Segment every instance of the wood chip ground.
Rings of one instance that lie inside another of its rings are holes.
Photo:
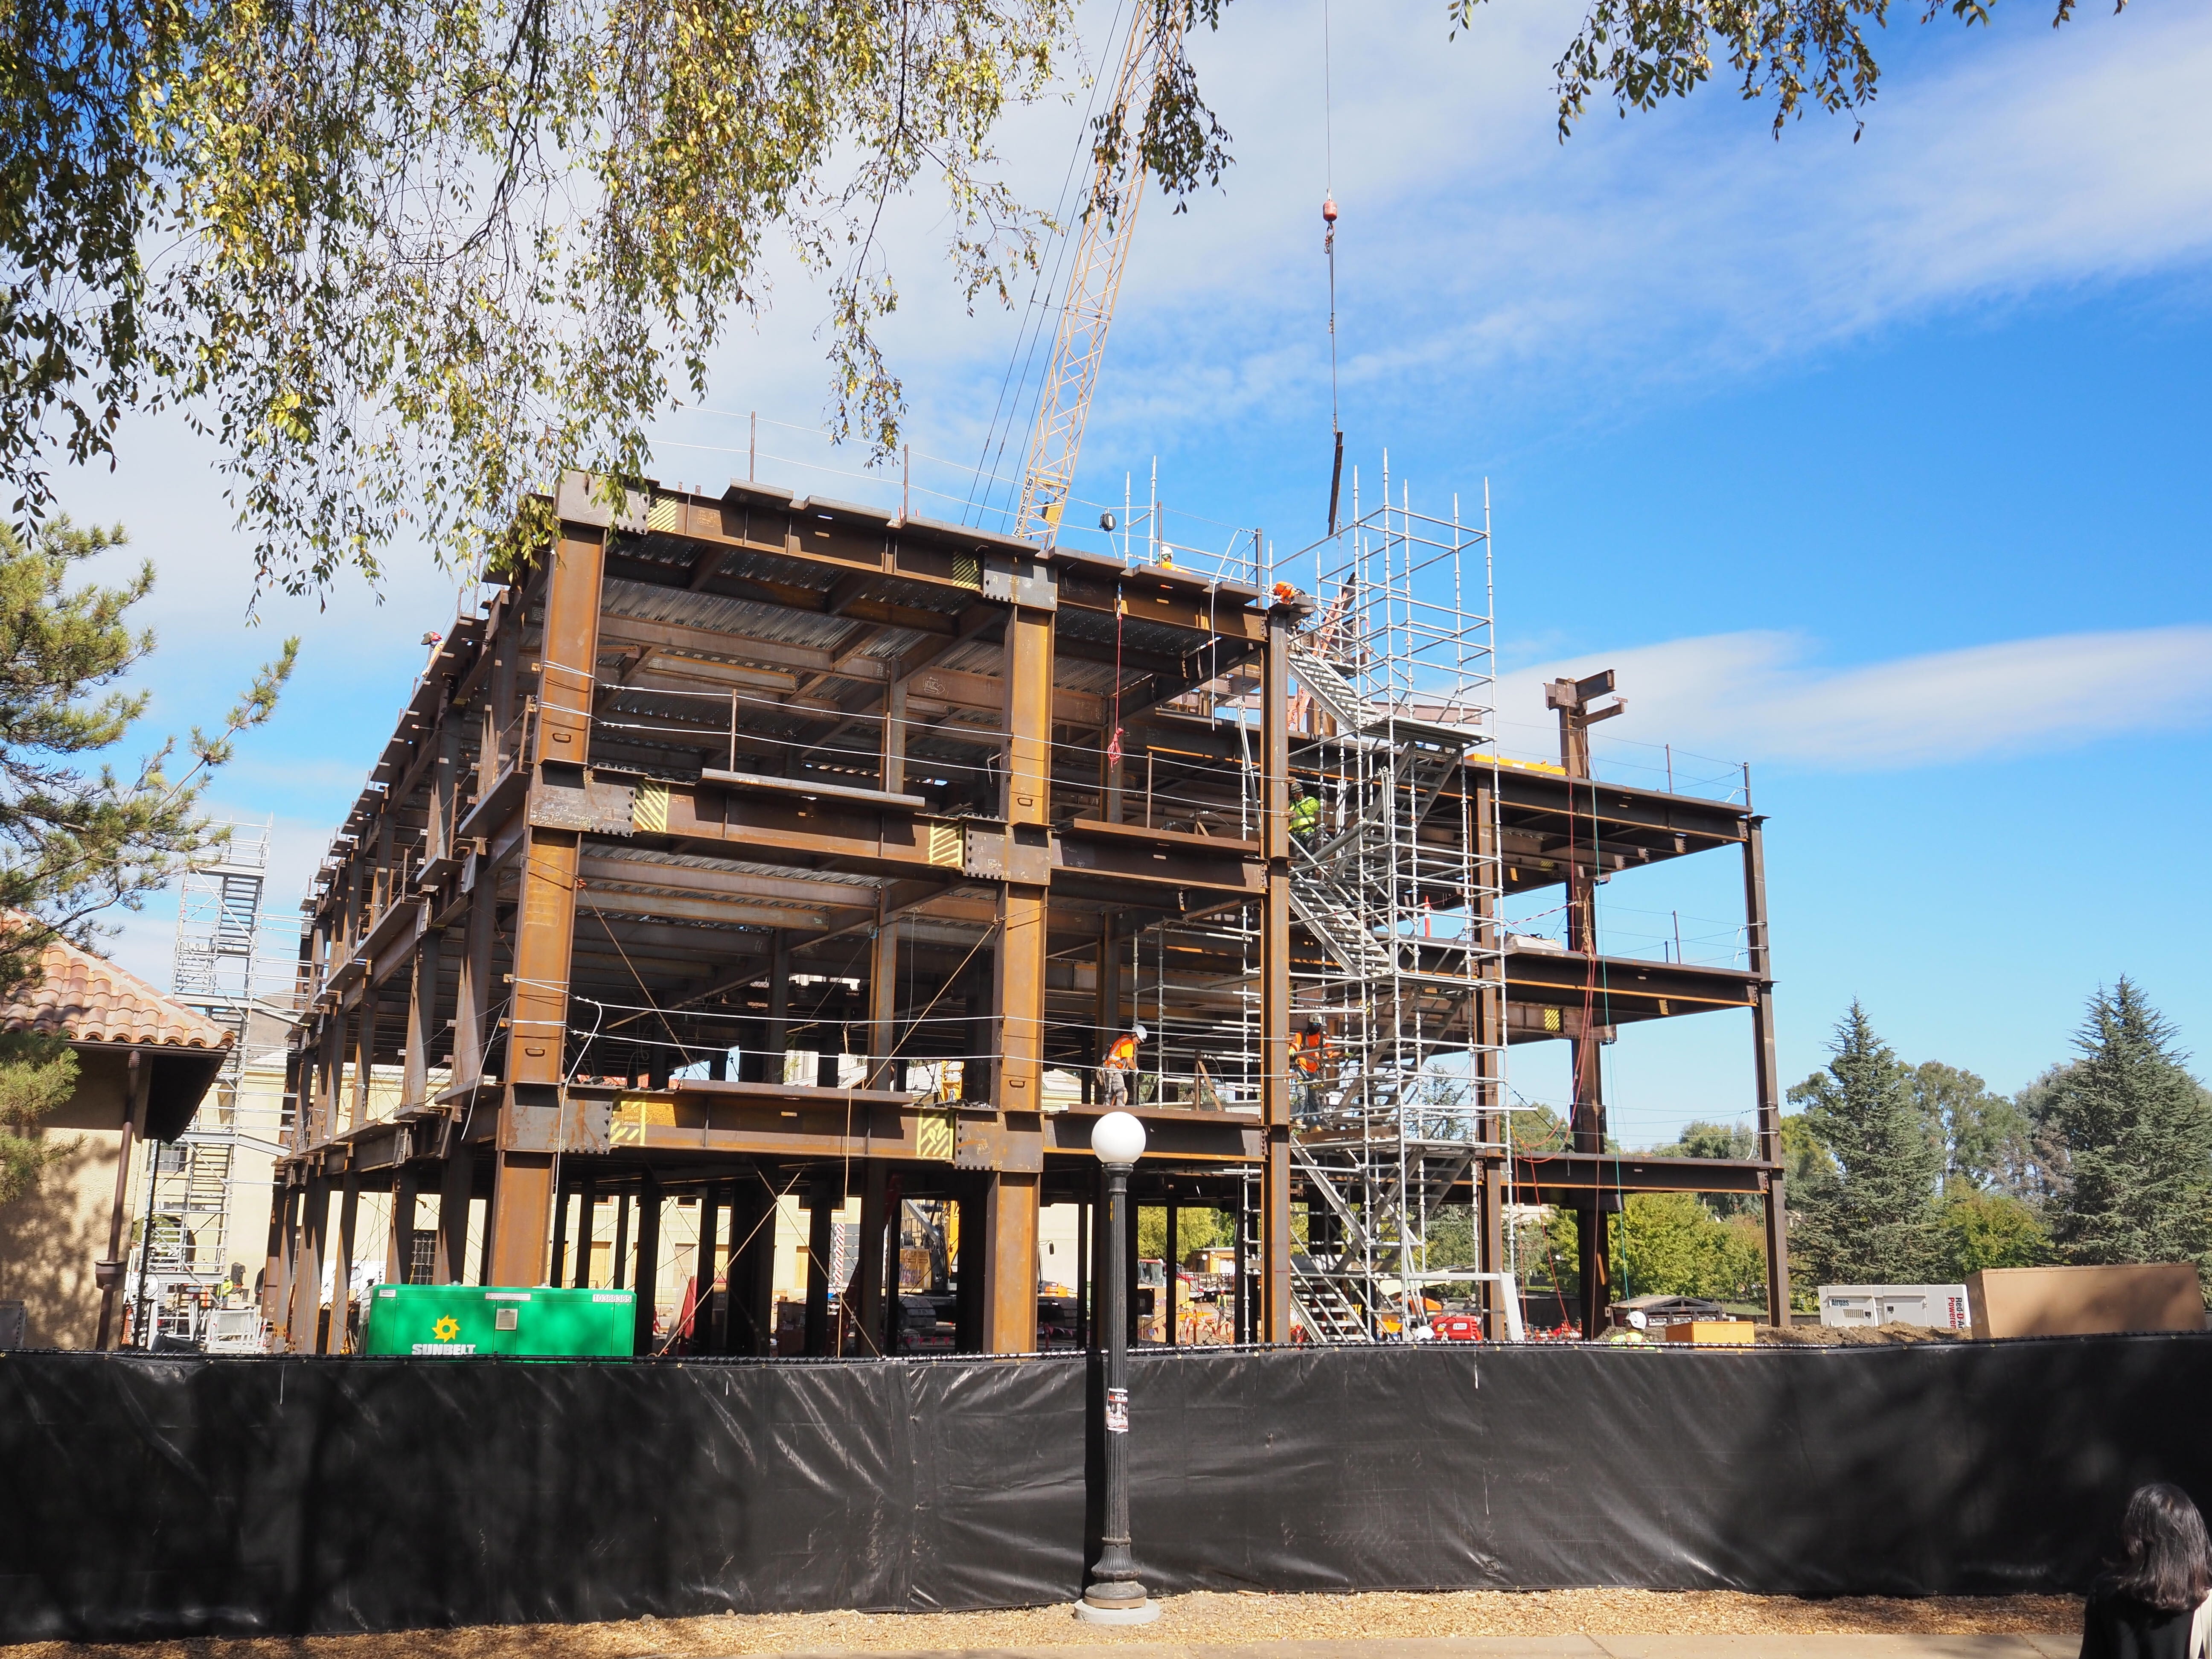
[[[1373,1593],[1340,1595],[1196,1594],[1164,1599],[1161,1620],[1131,1630],[1078,1625],[1066,1606],[975,1613],[723,1615],[578,1626],[484,1626],[393,1634],[90,1646],[56,1643],[0,1647],[0,1659],[636,1659],[665,1655],[685,1658],[837,1649],[908,1650],[1143,1644],[1228,1644],[1279,1640],[1342,1640],[1451,1636],[1878,1633],[1952,1634],[2061,1633],[2080,1630],[2081,1602],[2072,1596],[1807,1600],[1727,1593],[1589,1589],[1547,1592]]]

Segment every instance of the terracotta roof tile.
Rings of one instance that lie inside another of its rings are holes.
[[[41,951],[39,978],[0,1009],[0,1030],[13,1032],[27,1030],[62,1034],[76,1042],[141,1044],[208,1050],[225,1048],[234,1041],[232,1034],[214,1022],[177,1004],[142,979],[106,959],[57,939]]]

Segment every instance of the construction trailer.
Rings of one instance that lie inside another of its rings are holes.
[[[270,1226],[269,1310],[286,1348],[342,1352],[352,1337],[323,1307],[361,1255],[364,1194],[386,1213],[386,1279],[518,1286],[584,1280],[603,1201],[635,1232],[639,1351],[650,1347],[664,1205],[690,1210],[695,1296],[677,1319],[689,1352],[777,1352],[771,1246],[779,1214],[805,1212],[805,1352],[877,1352],[899,1346],[899,1264],[933,1238],[957,1287],[956,1347],[1012,1353],[1037,1347],[1039,1207],[1082,1206],[1077,1279],[1119,1241],[1105,1238],[1090,1130],[1108,1103],[1107,1052],[1138,1023],[1149,1029],[1125,1096],[1148,1128],[1137,1204],[1238,1216],[1234,1333],[1242,1341],[1368,1340],[1407,1333],[1425,1284],[1474,1279],[1493,1339],[1505,1335],[1504,1206],[1563,1202],[1585,1215],[1587,1329],[1609,1294],[1602,1217],[1637,1190],[1727,1191],[1765,1199],[1776,1307],[1787,1297],[1759,821],[1745,804],[1595,782],[1581,769],[1503,764],[1492,741],[1486,536],[1390,506],[1353,519],[1315,554],[1316,592],[1277,591],[1258,537],[1207,570],[1127,561],[739,482],[720,495],[566,476],[547,544],[440,641],[306,905],[292,1076],[298,1106]],[[1607,1152],[1595,1048],[1623,1024],[1726,1007],[1750,1012],[1757,1060],[1760,1156],[1747,1162],[1626,1158]],[[1503,895],[1560,886],[1589,917],[1596,881],[1635,866],[1728,846],[1744,856],[1750,960],[1741,968],[1601,958],[1590,921],[1564,951],[1514,949],[1498,920]],[[1576,1045],[1575,1146],[1516,1152],[1505,1129],[1505,1045],[1549,1039]],[[1437,1260],[1427,1227],[1449,1206],[1473,1206],[1477,1261]],[[858,1248],[840,1248],[836,1217],[858,1200]],[[1291,1046],[1317,1022],[1319,1054]]]

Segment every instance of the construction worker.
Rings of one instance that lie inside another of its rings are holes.
[[[1322,1080],[1328,1045],[1326,1029],[1319,1017],[1310,1017],[1295,1041],[1292,1052],[1293,1077],[1298,1097],[1293,1109],[1302,1116],[1317,1115],[1321,1109]]]
[[[1150,1035],[1143,1024],[1136,1024],[1112,1044],[1099,1069],[1105,1097],[1104,1103],[1109,1109],[1127,1107],[1129,1097],[1128,1079],[1136,1068],[1138,1048]]]
[[[1290,832],[1302,841],[1310,841],[1318,828],[1322,805],[1317,799],[1308,794],[1303,785],[1293,779],[1290,786],[1292,799],[1288,815]]]
[[[1653,1340],[1647,1333],[1648,1319],[1644,1310],[1639,1309],[1630,1310],[1626,1316],[1626,1323],[1611,1330],[1601,1340],[1605,1343],[1616,1346],[1647,1346]]]

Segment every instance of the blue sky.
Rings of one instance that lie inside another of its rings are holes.
[[[2094,987],[2132,974],[2199,1049],[2212,1044],[2211,906],[2198,868],[2212,777],[2212,10],[2148,1],[2052,29],[2037,8],[2002,10],[1990,30],[1903,22],[1878,39],[1888,78],[1857,143],[1849,120],[1813,116],[1772,141],[1766,114],[1723,89],[1626,123],[1599,112],[1565,147],[1553,142],[1548,69],[1578,14],[1551,0],[1491,0],[1471,33],[1447,43],[1440,0],[1336,12],[1333,180],[1324,179],[1319,7],[1247,2],[1197,52],[1239,156],[1224,190],[1140,222],[1078,488],[1113,501],[1158,458],[1169,503],[1296,547],[1316,534],[1326,502],[1329,393],[1318,206],[1326,181],[1340,203],[1340,395],[1350,456],[1371,479],[1385,449],[1421,507],[1493,496],[1505,719],[1531,748],[1544,743],[1535,678],[1613,665],[1632,706],[1607,737],[1750,763],[1769,837],[1784,1074],[1802,1078],[1853,995],[1904,1056],[1966,1065],[2009,1091],[2059,1057]],[[124,520],[161,569],[156,721],[213,718],[283,631],[307,636],[296,687],[218,787],[225,807],[277,819],[282,878],[295,891],[362,777],[455,595],[452,579],[403,551],[378,598],[349,580],[325,605],[264,599],[258,629],[242,629],[251,575],[208,450],[170,420],[127,426],[121,468],[64,482],[78,517]],[[1016,329],[1004,313],[965,314],[937,269],[940,210],[924,199],[892,216],[902,304],[888,332],[919,451],[966,460],[981,445]],[[663,478],[716,483],[744,468],[747,410],[804,428],[824,417],[819,296],[791,269],[766,317],[733,331],[708,406],[663,422]],[[1748,1032],[1734,1015],[1636,1029],[1610,1052],[1616,1125],[1632,1145],[1749,1106]],[[1692,865],[1609,890],[1609,927],[1739,914],[1737,872]],[[1034,201],[1058,191],[1081,111],[1054,103],[1010,124],[1007,169]],[[164,977],[168,926],[155,907],[128,925],[118,952]],[[1519,1049],[1515,1082],[1532,1099],[1559,1097],[1560,1056]],[[774,453],[830,459],[804,435],[769,427]],[[866,484],[784,469],[801,486],[852,495]]]

